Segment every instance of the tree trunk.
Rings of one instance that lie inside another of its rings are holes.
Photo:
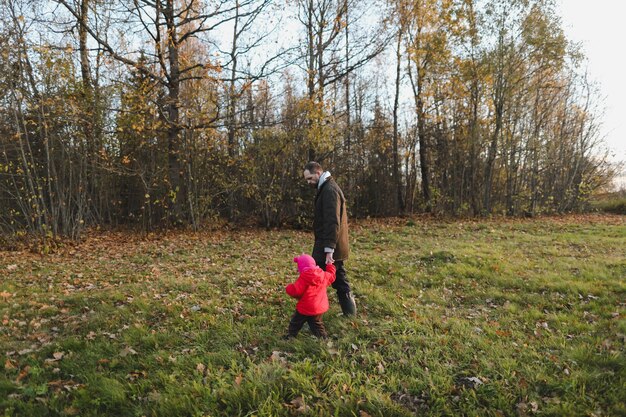
[[[428,139],[427,141],[426,133],[425,114],[422,94],[423,80],[418,71],[417,82],[417,88],[418,94],[416,98],[417,102],[418,126],[419,154],[422,185],[422,192],[426,211],[429,212],[432,210],[431,194],[430,180],[429,151]]]
[[[168,55],[170,75],[168,85],[168,100],[167,104],[168,124],[168,165],[171,211],[173,223],[179,223],[184,220],[183,215],[183,205],[186,200],[185,185],[183,179],[182,165],[180,159],[181,152],[180,135],[181,130],[179,121],[180,70],[179,66],[178,43],[174,12],[174,0],[168,0],[166,8],[164,12],[166,18]]]
[[[238,36],[239,10],[239,0],[236,0],[235,9],[235,14],[231,54],[232,67],[231,70],[231,78],[229,81],[229,91],[227,115],[228,141],[228,151],[229,157],[233,158],[236,154],[236,145],[235,141],[236,135],[235,119],[236,101],[236,93],[235,89],[237,65],[237,46]]]
[[[491,204],[491,197],[494,165],[497,151],[498,141],[502,127],[504,103],[502,80],[498,80],[498,86],[496,87],[495,120],[495,126],[488,151],[485,169],[483,209],[486,214],[490,214],[492,209]]]
[[[402,31],[399,29],[398,34],[396,53],[397,63],[396,68],[395,91],[393,113],[393,169],[394,183],[396,191],[396,205],[397,213],[400,214],[405,211],[402,189],[402,183],[400,171],[399,152],[398,112],[399,108],[400,83],[401,75],[401,51]]]

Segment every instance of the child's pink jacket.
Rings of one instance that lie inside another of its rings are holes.
[[[296,306],[297,311],[304,315],[314,316],[322,314],[328,310],[329,306],[326,288],[335,281],[335,277],[336,269],[334,265],[328,264],[325,271],[318,267],[308,268],[303,271],[295,282],[286,286],[286,290],[287,294],[299,300]]]

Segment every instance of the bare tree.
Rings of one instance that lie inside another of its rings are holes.
[[[298,0],[298,18],[303,27],[305,32],[303,57],[306,63],[303,68],[306,72],[307,95],[311,105],[318,113],[324,106],[326,88],[342,80],[351,73],[360,68],[383,51],[391,38],[386,33],[381,26],[371,28],[366,32],[358,36],[355,31],[348,32],[348,16],[350,11],[350,25],[356,28],[365,14],[364,10],[358,7],[359,3],[355,1],[345,0],[324,0],[320,1],[306,0]],[[323,115],[319,114],[309,117],[309,127],[313,128],[317,124],[322,123]],[[309,151],[309,159],[314,159],[316,155],[315,147],[312,142]]]
[[[198,0],[135,0],[130,4],[123,6],[117,11],[126,25],[136,25],[154,47],[154,53],[146,55],[152,58],[146,62],[138,59],[138,55],[113,45],[105,34],[99,34],[81,18],[81,11],[67,0],[56,0],[76,17],[89,34],[111,57],[143,73],[156,82],[164,86],[167,91],[167,97],[163,104],[163,118],[167,122],[168,142],[168,178],[173,216],[172,220],[176,222],[183,220],[185,211],[183,207],[188,200],[187,185],[185,178],[186,166],[182,158],[181,139],[181,129],[196,129],[213,125],[220,117],[219,112],[200,122],[189,125],[182,123],[180,113],[180,99],[181,83],[199,77],[194,70],[199,69],[209,72],[216,68],[215,63],[189,61],[182,64],[179,56],[181,48],[187,41],[203,33],[215,30],[224,24],[235,19],[237,9],[253,2],[255,0],[245,0],[232,6],[223,0],[209,9]]]
[[[427,133],[427,113],[429,83],[434,81],[432,74],[436,71],[440,61],[446,57],[448,48],[446,26],[449,22],[448,11],[450,4],[446,2],[440,2],[436,0],[421,0],[410,3],[410,7],[404,8],[407,15],[407,45],[409,56],[408,73],[413,91],[417,121],[417,133],[419,141],[419,150],[422,194],[426,210],[430,212],[432,208],[431,171],[431,142]]]

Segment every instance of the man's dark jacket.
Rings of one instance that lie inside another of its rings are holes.
[[[347,212],[345,198],[342,191],[332,177],[329,177],[318,190],[315,199],[315,203],[313,227],[315,239],[314,250],[323,252],[325,247],[334,248],[333,259],[341,261],[347,259],[349,255],[349,246]]]

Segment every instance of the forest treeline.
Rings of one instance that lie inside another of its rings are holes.
[[[307,160],[318,160],[333,173],[344,190],[352,216],[382,216],[427,212],[457,215],[526,215],[583,210],[590,196],[610,183],[614,173],[606,158],[599,129],[601,112],[597,90],[584,74],[584,54],[565,37],[554,0],[127,0],[1,0],[0,7],[0,229],[4,235],[29,234],[78,237],[85,227],[132,224],[143,229],[190,225],[195,228],[217,221],[257,222],[265,226],[301,225],[310,214],[312,192],[302,181],[302,167]]]

